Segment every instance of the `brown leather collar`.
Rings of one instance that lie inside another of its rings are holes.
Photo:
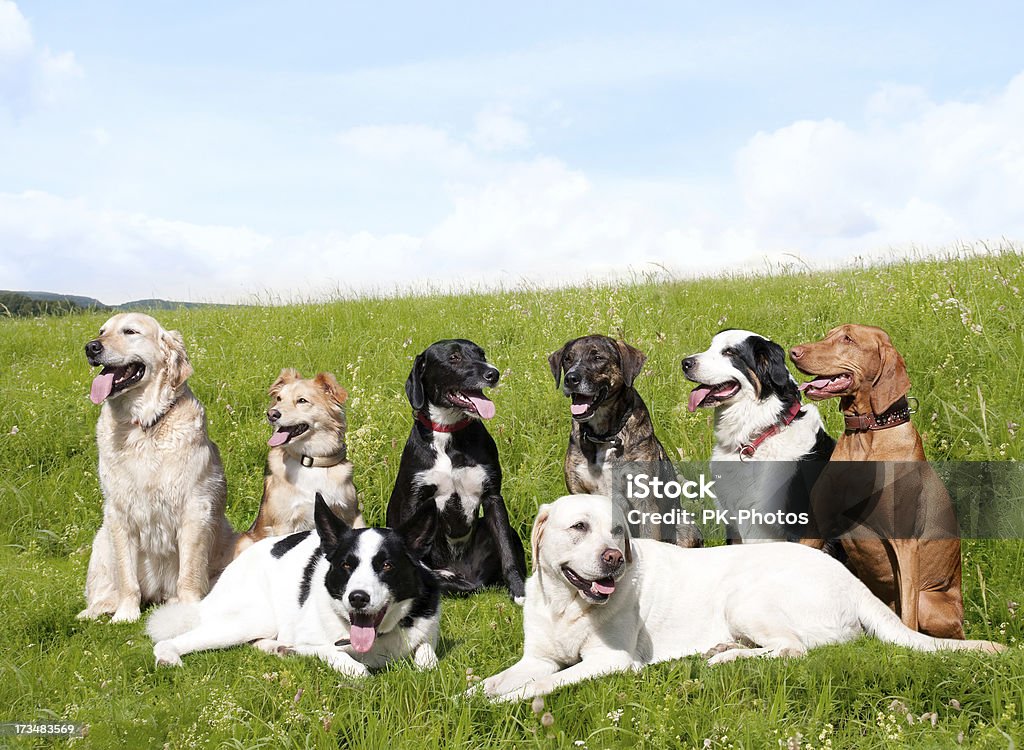
[[[305,467],[316,467],[323,468],[332,467],[340,464],[347,460],[347,446],[342,442],[340,450],[333,455],[325,456],[310,456],[302,453],[299,457],[300,464]]]
[[[844,414],[846,432],[855,432],[876,431],[890,428],[910,422],[911,412],[907,397],[902,397],[881,415],[877,415],[873,413],[864,415],[852,415]]]

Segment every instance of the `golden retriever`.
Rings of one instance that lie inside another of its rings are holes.
[[[353,479],[353,467],[347,456],[345,440],[346,420],[343,405],[348,395],[331,373],[322,372],[311,379],[303,379],[297,370],[286,367],[270,388],[271,404],[266,415],[273,429],[265,474],[263,497],[257,517],[250,529],[240,536],[235,548],[236,556],[253,543],[269,536],[280,536],[313,528],[314,497],[319,492],[336,515],[352,528],[365,528]]]
[[[90,365],[103,367],[91,386],[90,399],[102,407],[97,425],[99,477],[104,497],[103,522],[94,539],[85,588],[87,606],[78,617],[92,619],[111,612],[113,622],[137,621],[142,604],[170,601],[197,602],[207,593],[211,581],[229,561],[235,535],[225,516],[226,484],[218,449],[207,435],[204,409],[186,384],[192,370],[180,332],[164,330],[154,318],[137,312],[112,316],[100,329],[99,336],[84,346]]]

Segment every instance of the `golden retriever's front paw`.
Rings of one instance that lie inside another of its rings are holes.
[[[111,623],[121,623],[136,622],[140,617],[140,608],[138,604],[128,603],[123,603],[116,610],[111,619]]]

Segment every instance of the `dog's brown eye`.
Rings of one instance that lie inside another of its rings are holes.
[[[452,353],[449,357],[449,361],[453,363],[458,363],[461,359],[461,355],[457,353]]]
[[[393,567],[390,561],[385,560],[382,564],[381,568],[382,572],[386,572],[391,571]]]
[[[571,526],[572,529],[579,531],[584,531],[584,532],[588,530],[588,524],[583,521],[579,521]]]
[[[301,398],[297,399],[297,403],[302,404],[309,403],[308,400],[303,397],[299,397]]]
[[[618,526],[613,527],[612,531],[612,535],[614,536],[618,536],[622,534],[624,530],[622,526],[620,525]]]
[[[735,350],[731,348],[726,348],[722,350],[721,354],[724,356],[732,356],[735,354]]]
[[[123,335],[137,335],[138,333],[139,332],[133,329],[127,328],[122,331]]]
[[[843,337],[844,342],[849,343],[854,343],[853,339],[849,336],[848,335],[844,335],[844,339]]]

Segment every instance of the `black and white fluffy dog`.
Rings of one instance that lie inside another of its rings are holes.
[[[831,455],[835,442],[827,433],[815,405],[801,405],[797,383],[786,367],[785,351],[777,344],[751,331],[729,329],[717,334],[706,351],[686,357],[682,362],[684,377],[698,384],[690,393],[688,407],[691,412],[703,407],[715,408],[715,445],[712,452],[713,469],[717,476],[719,506],[731,514],[727,532],[730,541],[750,541],[760,539],[797,539],[806,521],[811,488]],[[768,513],[781,513],[762,523]]]
[[[502,476],[497,447],[481,420],[495,416],[495,405],[483,395],[483,389],[497,385],[500,372],[486,361],[485,352],[476,344],[463,338],[437,341],[416,357],[405,387],[415,420],[402,454],[399,471],[387,509],[387,525],[410,529],[417,537],[422,560],[439,574],[442,591],[469,594],[487,586],[505,584],[513,598],[521,604],[525,595],[525,555],[519,535],[511,528],[501,489]]]
[[[335,516],[318,492],[314,510],[315,530],[264,539],[247,548],[227,567],[207,597],[195,604],[169,604],[156,610],[147,622],[147,632],[155,642],[154,654],[159,665],[181,666],[181,656],[195,651],[224,648],[249,642],[268,653],[315,655],[346,676],[364,676],[393,660],[411,655],[417,668],[430,669],[437,665],[435,650],[439,635],[440,593],[435,574],[412,555],[399,533],[391,529],[351,529]]]

